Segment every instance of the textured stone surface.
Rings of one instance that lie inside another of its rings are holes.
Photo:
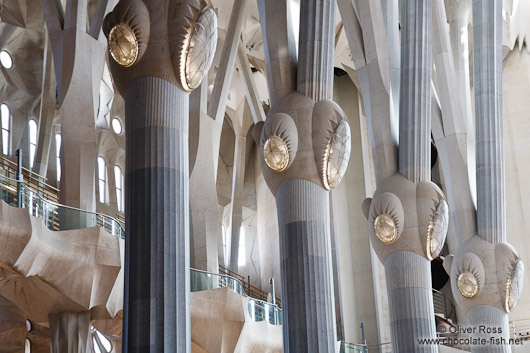
[[[336,330],[332,276],[330,240],[329,205],[328,193],[318,186],[305,180],[292,179],[283,183],[278,190],[277,196],[278,218],[280,233],[280,251],[283,289],[282,302],[284,310],[284,353],[306,352],[333,352],[336,339]]]
[[[51,353],[88,353],[92,352],[91,345],[90,326],[90,313],[86,312],[77,313],[67,312],[63,312],[50,315]]]
[[[477,179],[477,233],[491,243],[497,243],[506,240],[505,209],[505,197],[504,158],[502,114],[502,2],[497,0],[489,0],[481,1],[473,0],[474,78],[476,141]]]
[[[408,251],[397,251],[388,256],[384,264],[386,275],[390,314],[393,352],[397,353],[416,352],[439,352],[436,345],[419,345],[417,340],[423,338],[436,338],[436,329],[434,319],[434,309],[433,305],[430,261],[419,255]]]
[[[492,344],[490,339],[499,340],[504,339],[504,342],[508,342],[510,335],[508,320],[508,315],[503,311],[497,308],[487,305],[479,305],[472,308],[467,315],[467,323],[469,327],[476,327],[483,326],[487,328],[500,328],[502,332],[500,333],[482,333],[477,327],[476,334],[469,335],[470,337],[484,339],[490,344],[484,345],[479,345],[471,346],[471,351],[474,353],[507,353],[511,352],[511,347],[507,344]]]
[[[190,294],[192,338],[192,353],[282,353],[282,325],[273,325],[264,320],[256,322],[249,316],[249,298],[244,297],[227,288],[220,288],[206,291],[196,292]]]
[[[189,323],[189,206],[188,137],[188,94],[183,92],[175,85],[162,79],[151,77],[142,77],[133,81],[127,89],[125,96],[127,123],[127,141],[126,200],[126,210],[127,229],[124,320],[124,350],[128,352],[188,352],[190,348]]]
[[[432,40],[432,0],[411,0],[401,2],[402,29],[401,38],[401,73],[400,100],[399,167],[400,173],[413,182],[419,182],[425,180],[430,180],[431,156],[430,142],[431,138],[431,98]]]
[[[336,0],[307,0],[300,3],[300,27],[299,50],[299,57],[297,77],[297,88],[299,92],[316,101],[323,99],[330,99],[333,94],[333,70],[334,38],[333,34],[334,30]]]

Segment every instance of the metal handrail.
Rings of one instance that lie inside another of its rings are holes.
[[[30,191],[36,195],[36,197],[40,199],[43,203],[52,205],[59,208],[63,208],[85,213],[91,215],[102,217],[103,219],[110,220],[109,223],[112,221],[119,227],[120,231],[120,237],[124,238],[125,232],[120,223],[117,219],[113,217],[99,212],[83,210],[83,209],[71,206],[61,204],[48,199],[43,198],[38,191],[33,189],[19,180],[4,176],[0,174],[0,180],[7,180],[14,183],[20,183],[21,187],[26,189]],[[9,187],[9,185],[4,184],[4,186]]]
[[[281,309],[277,304],[268,302],[258,298],[253,297],[246,292],[245,287],[245,282],[242,281],[232,276],[224,274],[218,274],[198,269],[190,268],[191,271],[199,272],[210,275],[222,277],[226,277],[236,281],[240,284],[243,291],[245,295],[244,296],[254,299],[254,300],[278,307],[279,311]]]
[[[266,301],[269,293],[266,292],[261,289],[256,287],[252,285],[248,282],[246,282],[244,276],[241,275],[221,265],[219,265],[219,272],[228,275],[238,278],[241,282],[245,285],[249,292],[251,292],[256,295],[254,297],[260,296],[259,300],[260,299]],[[281,300],[278,298],[274,298],[275,304],[277,304],[280,308],[281,306]]]
[[[378,344],[359,344],[342,341],[341,340],[340,353],[372,353],[376,352],[383,353],[392,353],[391,342],[387,342]]]
[[[526,339],[526,340],[530,339],[530,319],[518,319],[520,320],[516,320],[510,321],[509,325],[510,329],[510,337],[514,339]]]
[[[246,291],[243,282],[233,276],[208,272],[209,271],[200,270],[191,268],[190,272],[198,273],[222,279],[222,282],[217,283],[222,287],[227,287],[232,289],[242,296],[249,298],[248,307],[248,312],[253,321],[267,321],[271,324],[276,325],[282,325],[282,310],[275,304],[252,297]],[[195,287],[193,283],[189,283],[193,292]],[[231,286],[230,283],[234,283],[239,285],[238,290],[236,286]],[[190,276],[190,281],[193,281],[194,276]],[[211,289],[214,288],[208,288],[206,289],[199,289],[199,291]]]

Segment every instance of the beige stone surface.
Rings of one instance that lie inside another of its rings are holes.
[[[265,321],[255,322],[250,318],[248,308],[248,298],[242,296],[227,288],[220,288],[206,291],[191,293],[190,297],[191,305],[191,329],[193,349],[193,353],[207,352],[212,353],[278,353],[282,352],[282,325],[272,325]]]
[[[4,203],[0,203],[0,219],[3,220],[0,227],[0,294],[17,306],[26,317],[37,323],[47,324],[49,313],[68,311],[75,312],[93,310],[93,317],[115,315],[121,308],[115,301],[107,306],[111,292],[115,285],[121,266],[119,240],[99,227],[64,231],[52,231],[46,228],[42,220],[28,215],[27,210],[10,207]]]

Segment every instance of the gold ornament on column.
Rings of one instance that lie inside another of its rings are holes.
[[[468,271],[466,271],[461,273],[458,277],[457,282],[458,288],[463,297],[470,298],[475,297],[478,293],[479,286],[478,285],[478,281],[474,274]]]
[[[385,244],[390,244],[394,242],[397,238],[397,228],[395,223],[391,216],[386,214],[382,214],[377,216],[374,222],[374,230],[377,237]]]
[[[118,24],[111,29],[108,39],[108,45],[109,51],[113,59],[122,67],[129,67],[135,64],[138,57],[138,41],[134,32],[130,27],[125,24]]]
[[[195,23],[188,37],[183,50],[183,57],[180,61],[184,64],[184,68],[180,72],[182,85],[186,90],[191,91],[199,86],[211,65],[215,54],[217,39],[217,18],[215,13],[210,7],[201,14]]]
[[[285,170],[289,164],[289,153],[287,145],[281,137],[275,136],[270,136],[266,141],[263,149],[264,159],[268,167],[274,171],[280,172]]]

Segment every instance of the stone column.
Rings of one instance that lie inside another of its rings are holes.
[[[504,160],[502,115],[502,0],[486,0],[484,1],[473,1],[473,24],[474,64],[473,68],[475,104],[477,204],[477,233],[484,240],[492,244],[506,242]],[[506,311],[492,305],[493,301],[485,305],[475,305],[467,312],[468,326],[474,326],[503,327],[503,334],[489,334],[487,340],[491,336],[508,340],[510,336],[508,328],[508,315]],[[511,352],[511,346],[507,342],[504,344],[475,345],[470,348],[473,353],[491,352]],[[486,274],[496,268],[486,262]],[[484,256],[477,250],[479,257]],[[492,281],[489,276],[487,282]]]
[[[401,36],[401,62],[399,144],[399,173],[378,183],[373,199],[367,199],[363,205],[363,210],[371,225],[370,234],[372,245],[385,267],[391,323],[392,348],[394,353],[417,352],[438,352],[437,345],[419,344],[419,339],[436,339],[436,331],[432,292],[430,261],[438,256],[444,244],[448,223],[448,210],[444,194],[431,180],[430,142],[431,138],[431,79],[432,57],[431,49],[432,33],[432,0],[406,0],[401,2],[402,31]]]
[[[188,163],[188,94],[170,82],[154,77],[141,77],[130,83],[125,93],[127,142],[126,147],[126,218],[127,222],[126,263],[126,297],[124,338],[128,352],[161,352],[170,347],[176,352],[185,352],[190,347],[189,327],[189,182]]]
[[[400,98],[400,125],[399,172],[410,181],[416,183],[431,180],[431,98],[432,40],[432,0],[408,0],[402,2],[401,65]],[[418,346],[417,338],[436,338],[436,332],[432,294],[432,284],[429,259],[410,252],[396,251],[386,259],[385,268],[391,316],[391,329],[393,352],[437,352],[437,346]]]
[[[276,194],[280,241],[280,251],[283,295],[282,300],[284,315],[284,352],[334,352],[336,336],[335,310],[331,256],[329,193],[322,188],[306,180],[292,179],[281,184]]]
[[[476,132],[477,197],[477,232],[488,242],[495,244],[506,240],[505,209],[504,151],[503,147],[502,108],[502,0],[475,1],[473,3],[474,70],[475,118]]]
[[[126,353],[185,353],[191,350],[189,299],[189,240],[190,230],[188,129],[189,125],[189,92],[199,86],[210,67],[215,49],[217,25],[215,13],[202,0],[162,1],[122,0],[105,19],[104,30],[112,45],[113,33],[129,33],[129,37],[119,38],[119,50],[112,52],[109,61],[115,84],[125,100],[126,120],[126,164],[125,181],[126,237],[123,347]],[[130,61],[121,61],[116,55],[131,53],[135,54],[121,59]],[[194,57],[195,51],[203,53],[204,57]],[[132,46],[136,51],[127,51]]]
[[[51,353],[88,353],[92,352],[91,346],[90,321],[90,313],[88,312],[77,313],[67,312],[60,312],[62,313],[50,314],[49,318],[51,341]]]
[[[477,339],[485,339],[485,343],[471,344],[471,352],[476,353],[490,352],[499,353],[512,352],[509,343],[508,315],[515,307],[521,295],[524,275],[524,266],[515,249],[506,242],[504,161],[502,119],[502,0],[497,0],[473,1],[474,82],[475,108],[476,148],[477,210],[476,235],[461,243],[456,255],[447,257],[445,267],[450,268],[452,292],[459,307],[467,316],[468,326],[475,327],[480,326],[497,330],[483,335],[478,328],[470,337]]]
[[[412,182],[420,182],[431,178],[431,165],[430,161],[431,151],[431,98],[432,40],[432,0],[422,1],[408,0],[402,2],[401,14],[402,20],[401,47],[400,121],[400,127],[399,169],[400,173]]]
[[[256,124],[253,137],[260,144],[262,169],[266,182],[276,197],[278,213],[282,286],[284,352],[334,352],[337,338],[334,301],[330,228],[329,190],[337,186],[345,172],[350,152],[350,131],[343,112],[339,106],[331,100],[333,87],[334,14],[336,2],[332,0],[309,0],[301,3],[300,45],[296,92],[292,91],[293,60],[291,35],[276,30],[285,25],[283,18],[288,13],[284,1],[268,1],[259,3],[268,65],[274,73],[269,76],[272,105],[265,123]],[[279,71],[283,72],[281,76],[275,75]]]

